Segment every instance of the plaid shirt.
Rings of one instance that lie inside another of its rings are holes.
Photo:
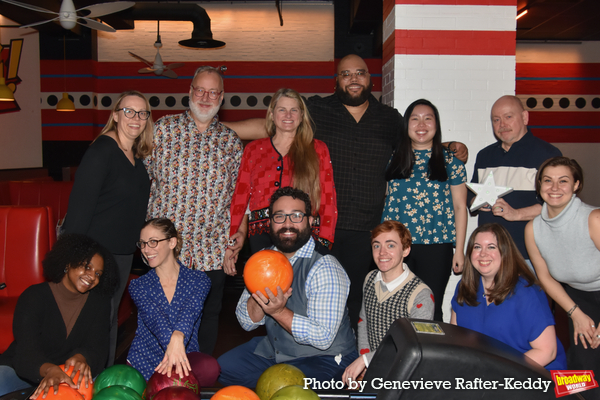
[[[358,123],[336,95],[323,98],[317,96],[309,97],[307,104],[310,114],[316,125],[315,138],[325,142],[330,152],[337,195],[338,216],[337,229],[363,231],[369,231],[380,223],[385,198],[386,184],[384,174],[392,154],[401,139],[403,120],[397,110],[379,102],[371,95],[369,99],[369,106]]]
[[[346,307],[346,302],[349,291],[350,281],[343,268],[335,257],[328,255],[322,257],[314,264],[307,277],[305,285],[307,300],[307,316],[294,314],[292,322],[292,335],[298,344],[310,345],[319,349],[326,349],[333,343],[343,318]],[[251,296],[245,288],[236,308],[236,315],[243,329],[250,331],[266,323],[266,315],[261,321],[254,323],[248,315],[247,302]],[[299,249],[289,261],[293,266],[299,258],[312,258],[315,241],[311,238],[301,249]]]
[[[152,181],[150,199],[148,209],[148,218],[163,217],[171,219],[183,238],[183,247],[179,258],[182,264],[190,268],[206,271],[222,269],[223,259],[229,238],[230,212],[230,204],[234,191],[243,150],[242,143],[235,133],[220,123],[216,116],[206,131],[200,133],[189,111],[182,114],[161,117],[155,125],[153,156],[146,158],[147,169]]]

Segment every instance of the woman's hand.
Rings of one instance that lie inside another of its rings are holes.
[[[462,250],[456,249],[456,250],[453,256],[452,263],[453,270],[456,275],[462,273],[464,265],[464,260],[465,258],[463,252],[462,254]]]
[[[90,383],[93,382],[91,367],[87,363],[87,361],[83,355],[79,354],[75,354],[75,355],[65,361],[65,371],[68,371],[71,366],[73,366],[73,370],[70,376],[73,380],[78,371],[80,372],[77,382],[73,382],[77,385],[77,388],[80,388],[81,383],[85,378],[85,387],[88,388]]]
[[[575,345],[578,345],[578,338],[580,341],[584,348],[587,349],[587,344],[588,342],[593,349],[594,340],[599,340],[596,336],[598,330],[596,328],[594,321],[588,316],[579,308],[576,308],[571,316],[573,322],[574,332],[574,341]]]
[[[591,345],[592,349],[597,349],[600,344],[600,326],[598,326],[595,331],[594,334],[593,340]]]
[[[155,369],[155,371],[161,374],[165,374],[170,378],[173,367],[175,367],[176,373],[180,376],[188,376],[191,369],[185,350],[184,339],[184,334],[179,331],[175,331],[172,335],[169,343],[165,352],[165,355],[163,359]]]
[[[349,386],[351,380],[356,381],[358,377],[360,377],[366,370],[365,364],[362,354],[346,368],[342,377],[342,381]]]
[[[42,394],[42,398],[46,398],[48,393],[51,388],[54,388],[54,394],[57,395],[59,384],[64,383],[77,390],[77,386],[67,374],[57,365],[46,363],[45,362],[40,369],[43,378],[36,390],[30,397],[30,399],[35,399]]]

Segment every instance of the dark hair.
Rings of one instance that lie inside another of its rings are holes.
[[[537,196],[541,198],[541,192],[540,194],[541,186],[542,174],[547,167],[565,166],[570,169],[574,182],[579,182],[578,188],[573,192],[577,195],[582,191],[584,182],[583,178],[583,171],[581,167],[576,160],[567,158],[567,157],[560,156],[558,157],[554,157],[547,160],[542,163],[538,170],[536,177],[535,187]]]
[[[431,158],[428,163],[429,180],[443,182],[447,180],[446,163],[445,155],[447,152],[443,147],[441,138],[442,134],[440,119],[438,110],[431,102],[425,99],[419,99],[410,104],[406,110],[404,116],[403,130],[401,134],[401,139],[386,170],[385,176],[385,180],[402,179],[410,178],[415,161],[415,158],[408,132],[409,121],[415,107],[421,105],[429,106],[433,111],[436,124],[436,132],[433,138]]]
[[[277,189],[273,194],[270,200],[269,207],[269,215],[272,216],[273,214],[273,205],[279,198],[284,197],[290,197],[301,200],[305,203],[305,213],[307,216],[311,216],[311,203],[309,195],[301,190],[288,186]]]
[[[172,251],[176,259],[179,255],[183,245],[183,241],[181,236],[178,232],[176,228],[171,220],[167,218],[155,218],[149,220],[145,222],[141,229],[143,229],[148,226],[152,226],[160,231],[164,234],[166,238],[177,238],[177,245]]]
[[[388,220],[390,221],[385,221],[375,227],[371,232],[371,243],[378,236],[383,233],[395,231],[399,235],[403,249],[411,248],[412,242],[412,238],[410,232],[406,226],[400,222],[392,220]]]
[[[491,232],[496,238],[501,258],[501,265],[494,279],[494,286],[487,298],[496,305],[500,304],[505,300],[508,295],[513,293],[519,278],[523,277],[528,283],[527,287],[538,283],[535,276],[528,266],[509,233],[503,226],[497,223],[487,223],[475,229],[470,237],[468,242],[464,269],[462,278],[459,285],[457,300],[460,305],[466,304],[470,306],[476,306],[480,303],[477,300],[477,291],[479,287],[481,274],[476,270],[471,261],[476,236],[480,233]]]
[[[45,278],[50,281],[57,283],[61,281],[66,273],[67,268],[78,268],[89,264],[91,260],[96,254],[102,257],[104,264],[104,270],[100,278],[97,286],[93,289],[105,295],[112,295],[116,290],[119,285],[119,278],[118,267],[112,254],[104,247],[86,235],[70,233],[72,234],[62,234],[58,239],[50,251],[46,255],[43,261],[43,269]]]

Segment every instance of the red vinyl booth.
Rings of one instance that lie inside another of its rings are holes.
[[[0,206],[0,282],[6,285],[0,292],[0,353],[5,351],[13,340],[12,323],[14,311],[18,297],[27,287],[44,281],[42,265],[42,260],[55,242],[55,229],[54,218],[50,207],[10,206]]]
[[[49,206],[52,210],[52,217],[55,222],[63,219],[67,213],[69,198],[73,186],[73,182],[35,181],[10,181],[7,183],[8,195],[8,205],[18,206],[20,205],[33,206]]]

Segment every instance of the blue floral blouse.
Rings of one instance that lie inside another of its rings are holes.
[[[382,221],[389,220],[395,220],[403,223],[409,230],[412,236],[413,244],[429,244],[454,243],[456,234],[453,203],[450,186],[455,186],[466,182],[467,178],[464,163],[445,150],[446,168],[448,180],[444,182],[428,180],[428,163],[431,156],[431,149],[428,150],[413,150],[415,157],[415,161],[410,178],[389,181]]]

